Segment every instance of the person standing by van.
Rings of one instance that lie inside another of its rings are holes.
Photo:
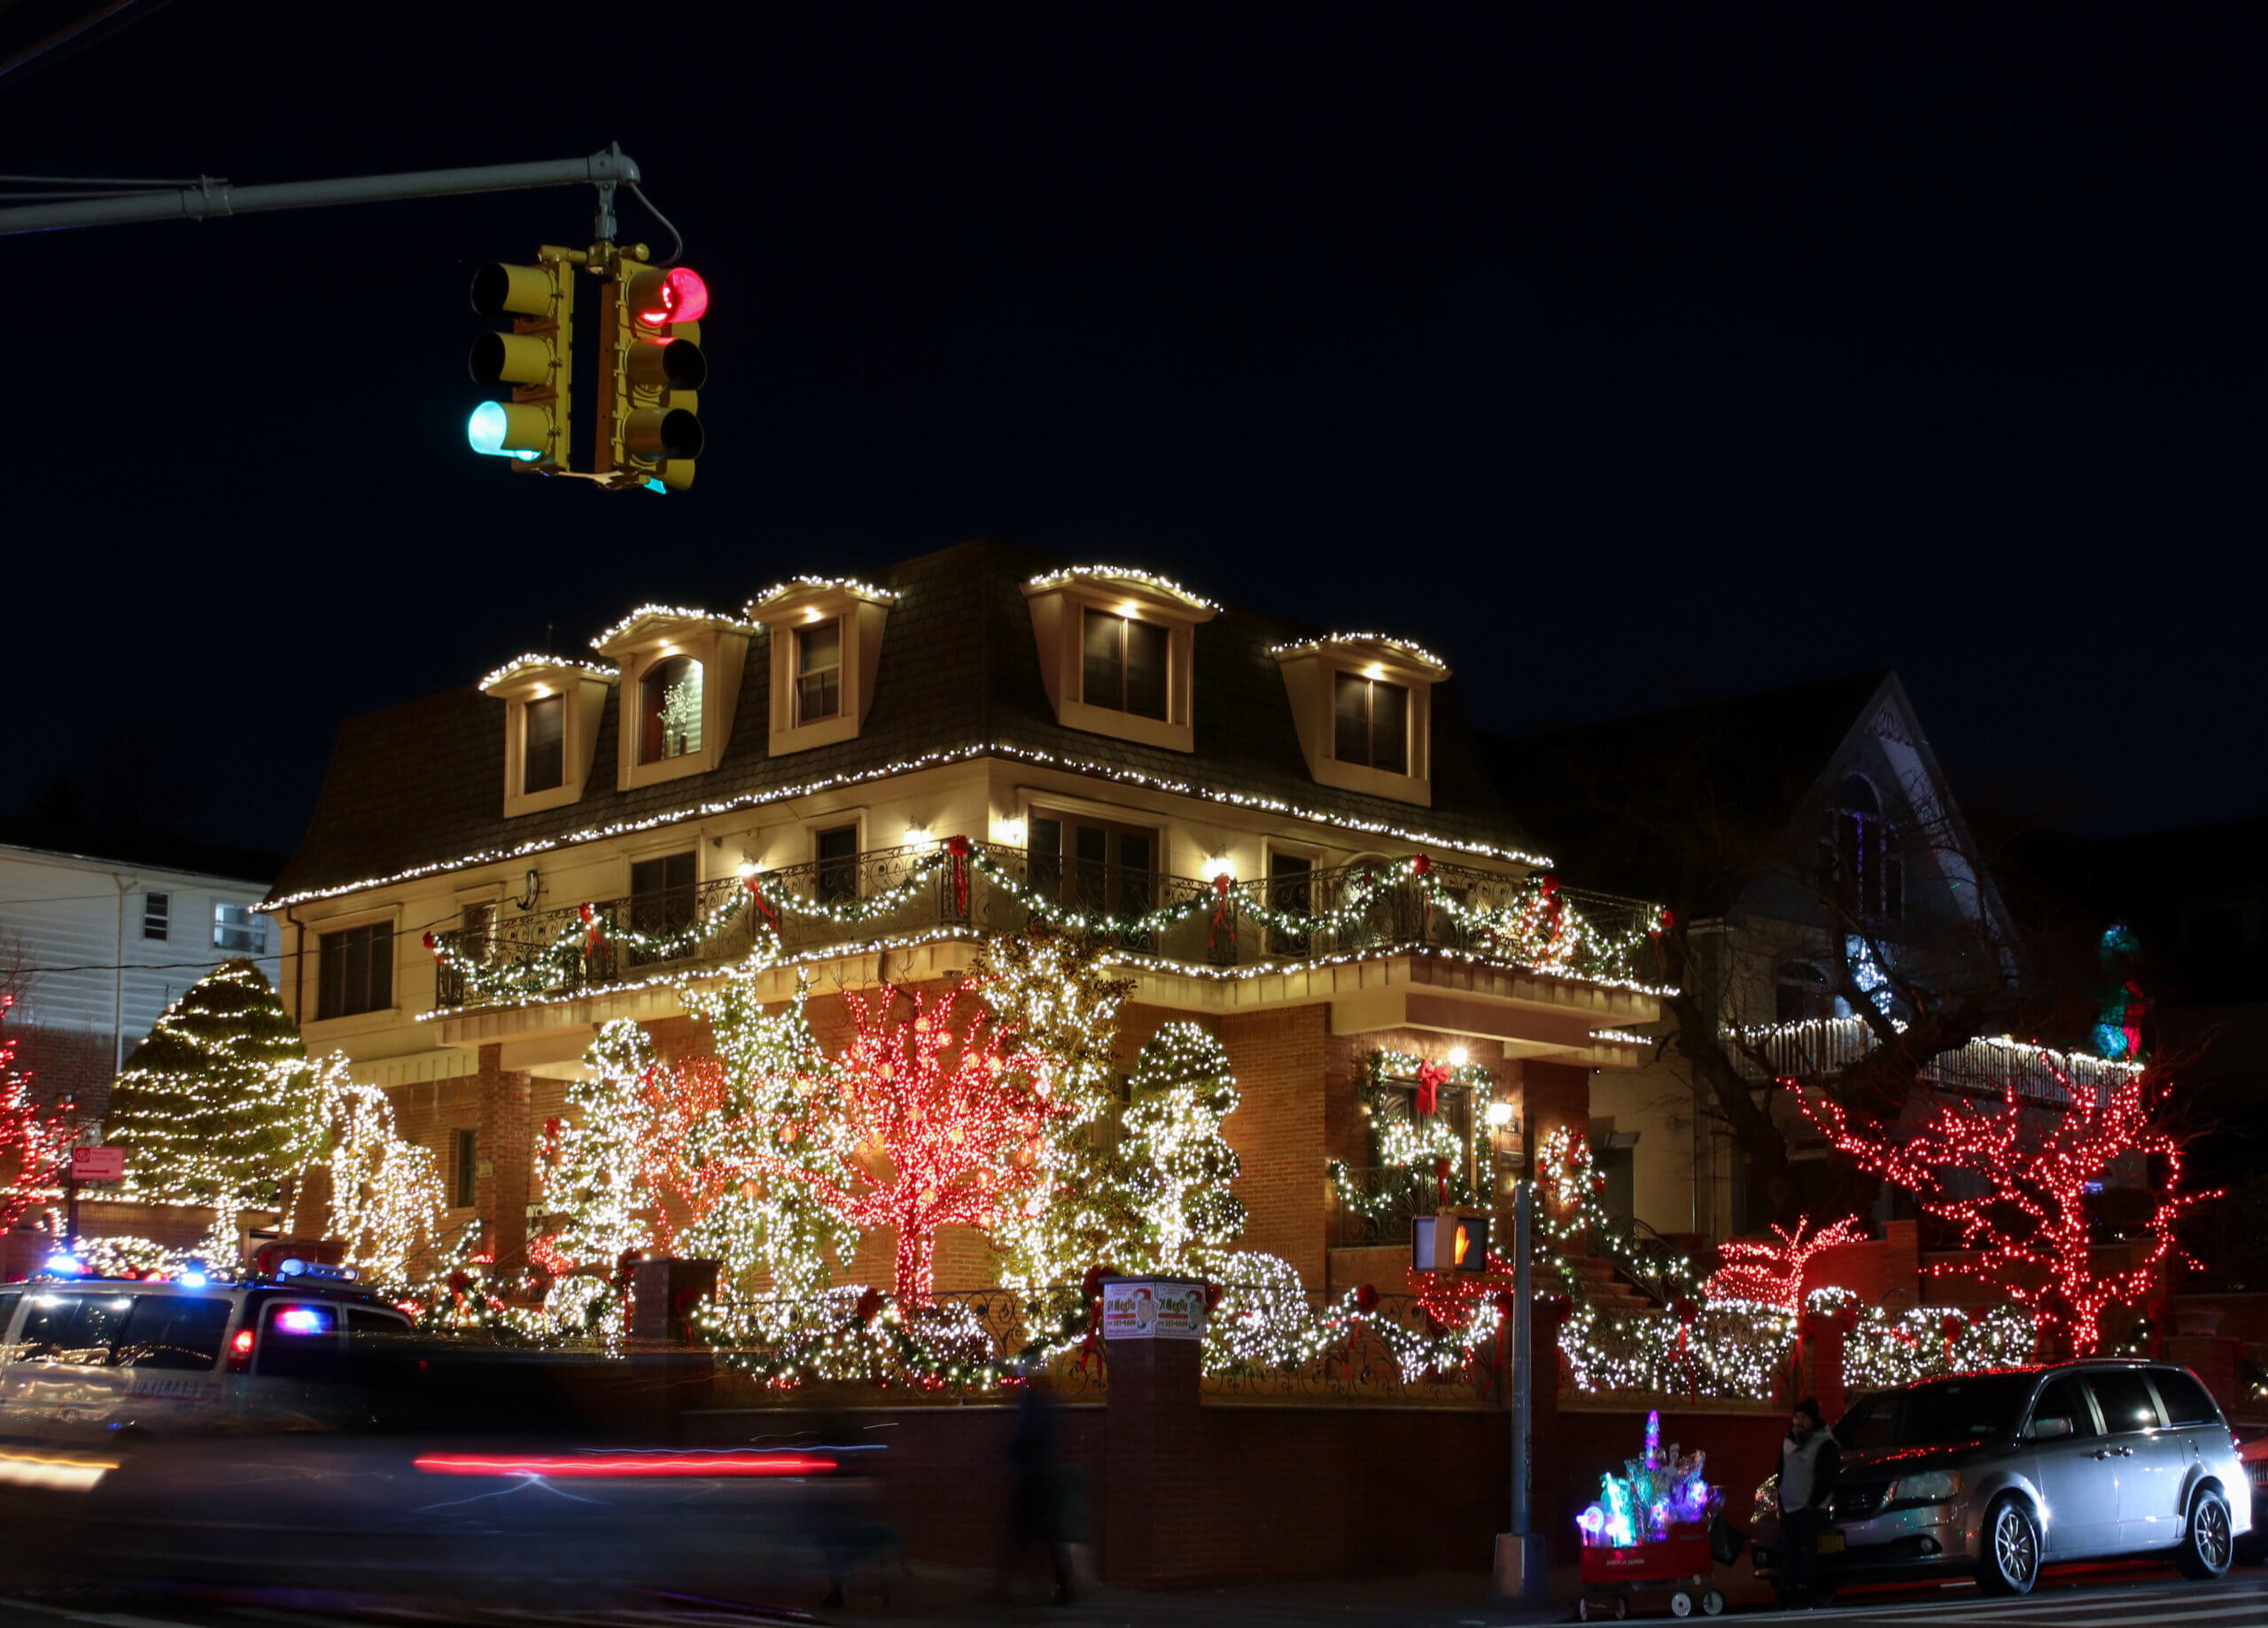
[[[1789,1433],[1781,1445],[1777,1493],[1785,1560],[1783,1572],[1786,1581],[1783,1603],[1794,1608],[1809,1603],[1817,1589],[1820,1536],[1825,1531],[1832,1492],[1840,1469],[1840,1447],[1824,1423],[1820,1402],[1807,1396],[1794,1405]]]

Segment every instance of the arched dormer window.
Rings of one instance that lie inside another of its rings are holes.
[[[1881,800],[1873,785],[1863,775],[1851,774],[1843,780],[1837,793],[1831,826],[1831,863],[1837,905],[1845,914],[1864,919],[1903,919],[1903,868],[1894,830],[1884,812]]]
[[[640,680],[640,764],[655,764],[701,751],[703,737],[703,666],[697,659],[681,654],[656,662]]]

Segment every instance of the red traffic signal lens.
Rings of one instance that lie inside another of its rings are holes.
[[[689,267],[677,267],[655,275],[641,275],[633,286],[636,321],[646,326],[657,327],[701,320],[708,307],[708,294],[704,280]]]

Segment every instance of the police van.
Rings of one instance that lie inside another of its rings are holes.
[[[238,1283],[88,1279],[0,1285],[0,1437],[66,1438],[127,1432],[166,1434],[255,1423],[270,1428],[321,1422],[350,1354],[378,1339],[411,1333],[410,1319],[356,1283],[353,1270],[287,1259],[275,1273]]]

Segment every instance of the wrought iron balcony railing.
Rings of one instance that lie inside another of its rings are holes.
[[[499,916],[478,926],[435,935],[440,1008],[501,1004],[642,979],[657,970],[737,960],[766,941],[789,955],[958,926],[985,933],[1021,931],[1035,920],[1106,936],[1122,950],[1166,961],[1218,967],[1289,963],[1415,946],[1457,951],[1492,962],[1610,981],[1651,982],[1651,908],[1641,903],[1439,862],[1346,866],[1288,880],[1210,881],[1116,864],[1091,864],[991,843],[888,849],[604,901],[568,910]]]

